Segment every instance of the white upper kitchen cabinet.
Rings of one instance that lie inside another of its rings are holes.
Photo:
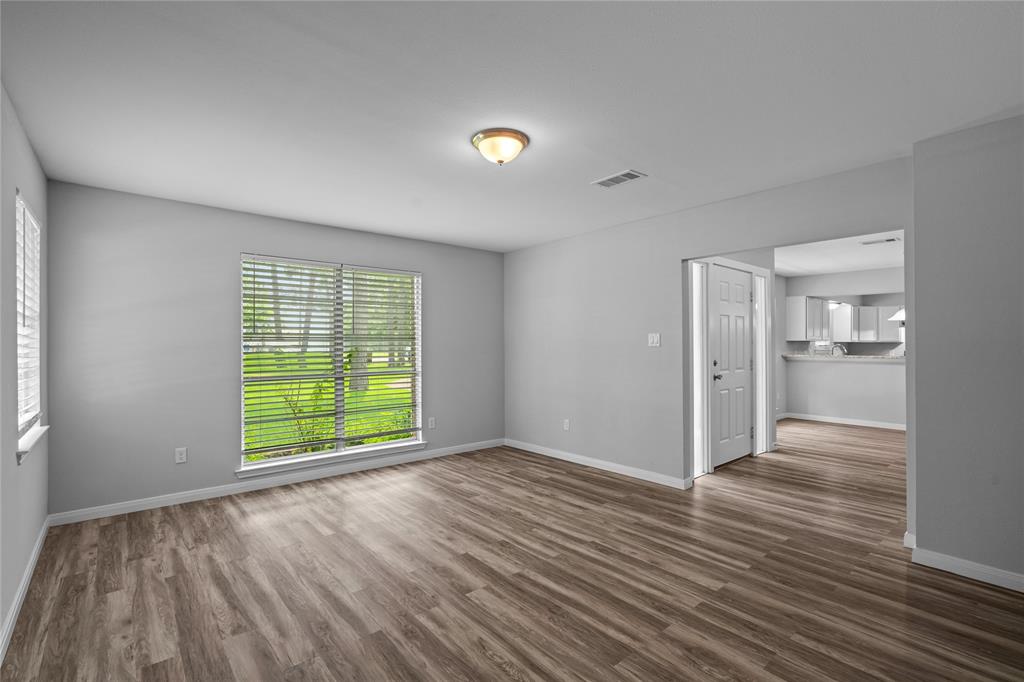
[[[845,303],[840,303],[835,307],[830,309],[830,337],[833,342],[840,343],[845,343],[853,341],[853,306]]]
[[[816,332],[816,340],[826,341],[829,340],[830,328],[829,306],[828,301],[821,299],[815,299],[815,306],[819,311],[817,314],[821,316],[816,320],[817,324],[815,328]]]
[[[805,296],[790,296],[786,298],[787,306],[787,341],[800,341],[829,340],[829,317],[828,304],[826,300]]]
[[[889,319],[904,306],[878,306],[878,341],[900,342],[900,338],[899,329],[901,324],[897,321],[890,321]]]
[[[853,313],[853,326],[852,341],[867,342],[871,342],[878,341],[879,321],[878,308],[874,306],[855,306]]]

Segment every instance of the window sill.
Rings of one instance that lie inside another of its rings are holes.
[[[342,452],[334,452],[284,459],[280,461],[266,461],[242,466],[235,471],[237,477],[241,479],[315,467],[361,460],[393,454],[423,449],[429,444],[425,441],[406,441],[395,444],[382,444],[350,449]]]
[[[42,425],[36,424],[19,439],[16,454],[17,463],[19,466],[32,451],[49,429],[49,425]]]

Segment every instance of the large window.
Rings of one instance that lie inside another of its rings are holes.
[[[20,438],[40,421],[41,413],[41,262],[40,227],[19,193],[16,198],[16,280],[17,368],[18,428]]]
[[[394,441],[419,441],[421,431],[420,274],[335,264],[244,255],[242,259],[242,465],[264,460],[362,448]]]

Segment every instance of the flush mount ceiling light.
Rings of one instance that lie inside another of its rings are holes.
[[[524,132],[507,128],[492,128],[479,131],[472,137],[471,141],[485,159],[500,166],[515,159],[519,154],[529,143],[529,138]]]

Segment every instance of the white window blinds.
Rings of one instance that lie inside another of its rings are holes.
[[[41,262],[40,227],[19,193],[16,198],[16,284],[18,420],[19,438],[40,420],[41,412]]]
[[[345,449],[398,440],[418,440],[420,435],[420,274],[257,256],[242,256],[242,439],[243,463]]]

